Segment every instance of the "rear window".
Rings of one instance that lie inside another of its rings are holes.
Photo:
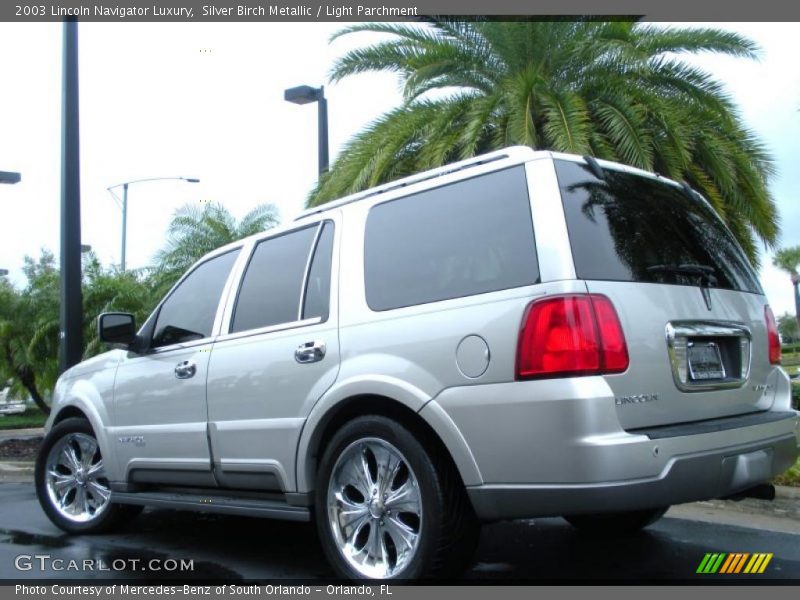
[[[763,294],[753,270],[735,239],[710,207],[698,198],[691,198],[681,188],[649,177],[613,170],[604,170],[604,180],[596,178],[586,165],[558,159],[555,164],[563,201],[577,277],[581,279],[674,284],[679,285],[700,285]]]
[[[367,303],[372,310],[380,311],[523,286],[538,283],[539,275],[525,174],[522,167],[515,167],[429,190],[377,205],[370,210],[365,230],[365,283]]]

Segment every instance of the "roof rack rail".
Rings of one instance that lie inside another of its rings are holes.
[[[315,207],[304,210],[293,221],[298,221],[304,218],[343,206],[361,200],[411,185],[440,177],[456,172],[509,158],[521,152],[529,153],[534,151],[527,147],[511,147],[502,150],[486,154],[433,169],[419,174],[413,175],[361,192]]]
[[[605,175],[602,169],[596,159],[592,156],[588,155],[584,155],[582,158],[586,163],[593,175],[598,179],[603,180],[605,179]]]

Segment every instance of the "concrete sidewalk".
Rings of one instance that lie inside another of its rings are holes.
[[[666,516],[710,523],[739,526],[792,534],[800,534],[800,487],[776,486],[776,498],[772,501],[749,498],[740,501],[720,500],[711,500],[672,506]]]
[[[10,461],[0,461],[0,483],[33,483],[35,461]]]
[[[44,429],[40,427],[38,428],[5,429],[0,429],[0,442],[13,439],[29,439],[37,437],[44,437]]]

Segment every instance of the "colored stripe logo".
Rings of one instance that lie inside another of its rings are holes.
[[[764,573],[773,556],[773,553],[706,553],[696,571],[699,574],[759,574]]]

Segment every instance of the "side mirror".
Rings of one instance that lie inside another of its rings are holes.
[[[111,344],[123,345],[128,346],[136,340],[136,332],[135,319],[132,314],[124,313],[102,313],[98,319],[98,334],[101,341]]]

